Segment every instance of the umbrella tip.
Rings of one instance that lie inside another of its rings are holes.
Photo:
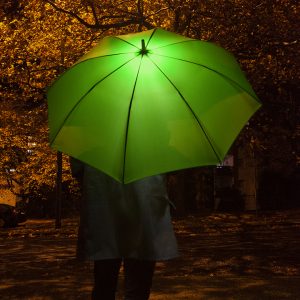
[[[141,47],[140,54],[144,55],[148,53],[148,50],[146,48],[144,39],[142,39],[141,42]]]

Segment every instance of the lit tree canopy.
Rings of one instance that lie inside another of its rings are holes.
[[[295,27],[299,22],[297,0],[256,0],[252,1],[242,0],[199,1],[195,0],[131,0],[123,1],[77,0],[73,1],[51,0],[10,0],[0,2],[1,55],[0,60],[1,69],[0,74],[0,133],[1,139],[0,158],[0,176],[12,176],[29,192],[41,185],[52,187],[55,183],[55,153],[48,148],[47,109],[45,91],[58,76],[96,43],[103,36],[139,31],[155,27],[161,27],[187,36],[214,42],[234,53],[265,106],[252,121],[253,126],[242,136],[264,151],[267,157],[274,149],[274,143],[280,143],[275,152],[276,158],[285,162],[295,163],[296,155],[293,142],[284,144],[281,139],[285,136],[294,142],[296,136],[296,121],[299,116],[299,108],[296,104],[296,95],[299,85],[299,66],[295,57],[299,51],[299,35]],[[292,155],[286,156],[285,151],[290,151]],[[16,172],[9,172],[12,168]]]

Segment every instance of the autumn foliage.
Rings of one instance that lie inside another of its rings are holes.
[[[261,172],[268,170],[279,172],[286,178],[294,175],[299,162],[299,147],[296,143],[300,133],[298,95],[299,97],[299,33],[296,29],[299,24],[299,7],[296,0],[230,0],[211,1],[185,0],[137,0],[120,1],[80,0],[71,1],[51,0],[7,0],[0,3],[0,42],[1,48],[0,67],[0,177],[11,178],[21,185],[23,195],[46,197],[55,186],[56,168],[56,154],[49,148],[48,141],[46,90],[57,77],[101,38],[106,35],[127,33],[157,27],[161,27],[187,36],[214,42],[231,51],[237,58],[263,104],[262,108],[243,132],[238,142],[251,144],[257,156]],[[65,157],[63,180],[69,188],[73,185],[68,169],[68,163]]]

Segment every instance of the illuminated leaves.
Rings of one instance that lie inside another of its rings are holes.
[[[37,184],[47,182],[55,177],[55,154],[50,151],[47,142],[47,111],[45,91],[58,76],[96,43],[98,39],[106,35],[121,34],[156,27],[160,27],[192,37],[212,41],[231,51],[235,55],[264,105],[258,116],[252,120],[252,125],[244,136],[245,140],[267,151],[275,149],[272,145],[279,139],[270,140],[270,136],[274,136],[280,132],[285,136],[296,137],[296,133],[281,132],[274,125],[283,126],[294,123],[297,118],[295,93],[300,70],[295,62],[299,43],[299,37],[294,27],[298,14],[296,1],[290,0],[271,1],[267,0],[252,1],[240,0],[229,1],[167,0],[131,0],[123,1],[77,0],[73,1],[51,0],[14,1],[14,0],[0,2],[0,42],[1,46],[0,67],[0,111],[1,149],[1,161],[16,166],[22,156],[28,157],[18,166],[18,179],[25,183],[32,179],[36,180]],[[37,143],[34,155],[27,156],[26,142],[31,135]],[[295,160],[297,151],[282,147],[287,144],[280,143],[278,157],[285,157],[284,152],[293,153]],[[45,162],[44,166],[45,172],[40,170],[40,162]]]

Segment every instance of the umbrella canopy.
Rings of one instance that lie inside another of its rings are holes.
[[[53,83],[47,92],[48,99],[50,138],[50,145],[54,148],[78,159],[102,171],[121,182],[127,183],[151,175],[192,167],[218,164],[222,161],[240,131],[261,104],[233,56],[222,48],[210,43],[186,37],[160,29],[155,29],[137,33],[118,36],[106,37]]]

